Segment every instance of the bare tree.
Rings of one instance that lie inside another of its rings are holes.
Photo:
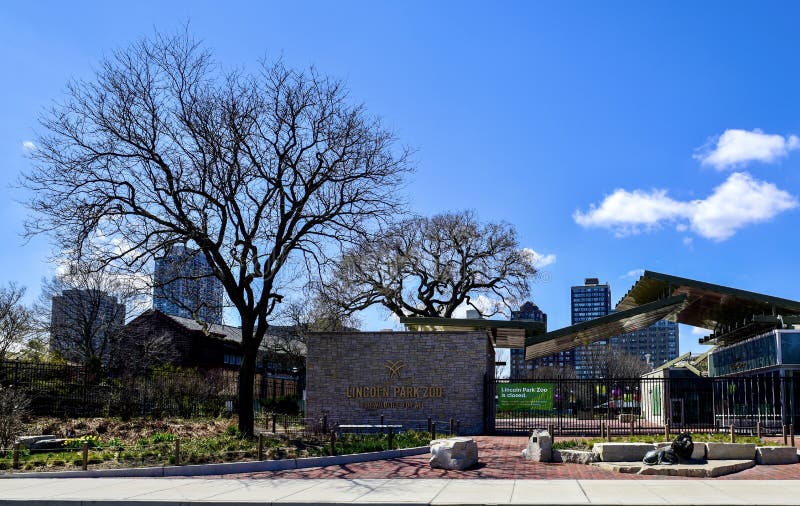
[[[316,71],[298,72],[280,63],[263,63],[255,76],[239,70],[224,72],[208,52],[184,34],[175,36],[158,35],[115,53],[101,64],[94,80],[69,83],[67,98],[41,121],[46,133],[38,139],[34,167],[21,181],[32,192],[29,206],[36,214],[27,224],[28,234],[50,233],[76,257],[90,257],[104,264],[123,264],[133,271],[141,271],[175,244],[200,249],[241,320],[243,358],[239,383],[239,427],[244,435],[253,434],[253,386],[257,352],[269,326],[270,315],[286,294],[309,271],[317,272],[343,244],[364,235],[378,220],[396,212],[399,205],[397,191],[408,168],[406,151],[397,148],[394,136],[359,105],[351,105],[342,83],[319,75]]]
[[[614,349],[611,345],[599,343],[594,343],[584,347],[583,352],[586,367],[591,373],[593,377],[600,378],[611,378],[620,379],[637,378],[651,369],[649,365],[638,356],[631,355]]]
[[[106,268],[80,263],[73,263],[63,272],[53,278],[44,280],[36,312],[39,329],[49,334],[51,351],[61,355],[65,360],[95,367],[108,364],[116,341],[120,339],[128,310],[133,308],[143,288],[138,286],[127,276],[114,274]]]
[[[172,363],[177,356],[175,344],[169,336],[159,329],[138,328],[132,329],[126,327],[120,332],[119,337],[112,342],[109,368],[118,376],[126,378],[136,378],[144,376],[157,367]]]
[[[22,343],[29,334],[32,327],[31,311],[21,302],[25,292],[25,287],[19,287],[13,283],[10,283],[5,287],[0,288],[0,361],[5,359],[12,348]]]
[[[510,308],[529,294],[529,284],[538,271],[529,257],[519,245],[514,227],[504,223],[481,224],[473,212],[463,211],[400,221],[381,234],[364,239],[342,257],[337,270],[326,284],[324,291],[329,301],[340,304],[342,310],[349,314],[379,303],[398,316],[451,317],[456,309],[464,303],[479,311],[483,316],[492,316]],[[481,296],[492,304],[479,304]]]

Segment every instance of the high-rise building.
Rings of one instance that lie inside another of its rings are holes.
[[[584,285],[571,286],[571,325],[608,315],[611,310],[611,293],[609,284],[600,284],[598,278],[585,278]],[[594,360],[607,345],[607,341],[599,341],[575,349],[575,369],[577,378],[589,378],[601,375]]]
[[[640,358],[652,368],[659,366],[678,357],[679,353],[679,327],[677,323],[666,320],[662,320],[647,328],[617,336],[610,339],[610,345],[613,351],[620,352]]]
[[[197,250],[181,246],[173,246],[165,256],[155,260],[153,308],[170,315],[199,320],[209,323],[222,324],[222,309],[223,287],[221,281],[214,275],[205,257]]]
[[[535,367],[546,366],[560,366],[564,368],[568,355],[572,355],[572,364],[567,365],[574,365],[574,355],[572,351],[564,352],[549,356],[531,360],[525,360],[525,349],[510,349],[510,376],[512,379],[517,378],[524,378],[530,375]],[[526,302],[521,306],[519,311],[512,311],[510,320],[533,321],[547,323],[547,314],[541,311],[538,306],[530,302]]]
[[[104,291],[96,289],[68,289],[52,297],[50,328],[50,349],[58,352],[68,361],[81,362],[93,357],[103,360],[107,357],[114,337],[124,324],[126,308],[124,304],[118,302],[117,298]]]

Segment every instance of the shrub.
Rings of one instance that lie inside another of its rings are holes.
[[[13,388],[0,386],[0,412],[4,416],[0,416],[0,448],[8,447],[12,444],[16,437],[22,433],[24,427],[23,423],[23,419],[28,413],[28,409],[30,405],[30,399],[20,390]]]
[[[265,411],[276,413],[292,415],[297,415],[299,412],[299,400],[297,396],[285,396],[281,397],[260,399],[259,402]]]
[[[150,440],[153,444],[157,444],[157,443],[174,441],[176,438],[175,434],[169,433],[155,433],[151,436]]]

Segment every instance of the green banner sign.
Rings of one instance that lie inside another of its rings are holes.
[[[508,383],[506,384],[497,384],[497,410],[502,411],[529,410],[536,410],[549,411],[553,409],[554,395],[553,383]]]

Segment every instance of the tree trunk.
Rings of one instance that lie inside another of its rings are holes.
[[[256,353],[250,351],[245,348],[239,376],[239,386],[238,405],[239,419],[238,426],[242,435],[247,438],[251,438],[254,433],[254,395],[253,397],[256,362]]]

